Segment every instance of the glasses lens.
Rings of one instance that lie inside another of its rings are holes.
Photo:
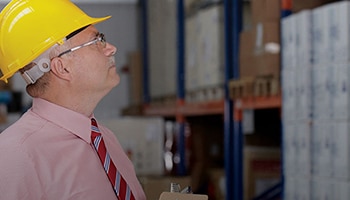
[[[99,35],[99,39],[103,47],[107,46],[106,45],[106,41],[105,37],[103,33],[100,33]]]

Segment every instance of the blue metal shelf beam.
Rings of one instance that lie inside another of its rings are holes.
[[[225,20],[225,93],[225,131],[224,135],[225,149],[225,161],[226,183],[226,199],[230,200],[234,199],[239,200],[243,199],[243,170],[242,166],[243,160],[243,137],[240,122],[234,121],[233,112],[234,105],[229,96],[229,91],[228,84],[229,80],[239,77],[239,37],[242,27],[242,0],[224,0]]]
[[[184,0],[178,0],[177,5],[177,57],[177,86],[177,97],[182,100],[184,99],[185,95],[185,43],[185,15]]]
[[[149,68],[148,63],[149,65],[148,56],[148,21],[147,4],[147,0],[141,0],[142,18],[143,39],[143,50],[142,48],[143,60],[143,103],[145,104],[149,104],[150,102],[149,82]]]
[[[224,141],[225,163],[226,187],[226,199],[228,200],[233,199],[233,193],[234,195],[233,188],[234,188],[233,183],[233,177],[234,179],[233,170],[234,161],[233,150],[233,128],[232,124],[233,120],[233,105],[232,101],[229,97],[229,93],[228,82],[233,77],[232,68],[233,70],[232,55],[231,56],[232,49],[232,45],[230,41],[232,41],[232,30],[231,26],[232,16],[233,15],[231,11],[232,4],[232,0],[224,0],[225,24],[225,92],[224,129]]]
[[[178,104],[182,104],[184,102],[185,94],[185,66],[185,15],[184,0],[178,0],[177,3],[177,59],[177,94]],[[180,159],[178,166],[178,175],[186,175],[186,171],[187,171],[186,167],[185,136],[185,126],[183,116],[177,116],[177,123],[179,128],[178,131],[178,152]]]

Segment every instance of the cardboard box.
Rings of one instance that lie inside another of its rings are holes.
[[[252,18],[253,24],[256,24],[260,22],[279,22],[281,17],[280,13],[281,11],[281,5],[280,0],[252,0],[251,2]]]
[[[143,80],[142,73],[143,75],[142,59],[142,55],[140,51],[135,51],[137,52],[130,52],[128,57],[129,59],[129,65],[130,85],[130,104],[134,106],[135,105],[140,105],[143,101],[143,87],[142,89],[143,84]]]
[[[280,23],[278,22],[261,22],[263,23],[258,23],[254,28],[254,52],[257,56],[258,55],[262,53],[267,53],[276,54],[280,52]],[[272,49],[271,46],[274,45],[276,49]]]
[[[240,57],[246,57],[254,55],[255,39],[255,34],[254,30],[245,30],[240,33],[240,47],[239,51]]]
[[[176,183],[180,184],[180,188],[184,188],[188,186],[191,186],[191,178],[187,176],[183,177],[165,176],[141,176],[140,175],[139,180],[143,188],[146,195],[147,200],[158,200],[162,192],[169,192],[170,190],[171,183]]]
[[[259,23],[255,28],[255,45],[254,50],[255,56],[256,62],[255,60],[256,74],[258,76],[273,75],[277,77],[280,75],[280,27],[279,23],[267,22]]]
[[[240,78],[255,76],[255,69],[254,48],[254,41],[255,35],[253,30],[245,30],[247,31],[242,31],[240,34],[240,42],[239,59]]]
[[[273,54],[263,53],[265,54],[255,56],[256,61],[255,59],[256,67],[255,72],[257,76],[267,76],[272,75],[275,77],[279,77],[280,75],[280,58],[279,54]]]
[[[248,200],[260,194],[271,187],[279,182],[281,178],[281,154],[280,149],[275,148],[246,146],[244,149],[244,199]]]
[[[253,77],[258,76],[273,75],[277,77],[280,76],[280,37],[279,30],[280,32],[280,27],[279,23],[266,22],[257,24],[253,30],[248,30],[241,32],[240,39],[240,77]]]
[[[124,117],[124,118],[101,120],[104,125],[114,132],[119,142],[127,154],[129,155],[130,159],[134,165],[135,171],[137,175],[163,175],[165,170],[164,169],[164,119],[157,117]]]
[[[160,197],[159,200],[208,200],[208,196],[206,195],[190,194],[186,194],[170,192],[163,192]]]

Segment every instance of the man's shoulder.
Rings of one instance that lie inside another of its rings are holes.
[[[45,121],[30,113],[25,113],[15,122],[8,127],[2,132],[0,134],[0,147],[7,146],[12,145],[10,146],[17,145],[23,145],[25,142],[25,140],[42,127],[45,122]]]

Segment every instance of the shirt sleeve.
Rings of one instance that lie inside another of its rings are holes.
[[[42,199],[45,194],[41,190],[40,182],[32,160],[28,154],[20,147],[6,148],[0,148],[0,160],[1,158],[0,167],[0,199],[8,200],[13,199]]]

